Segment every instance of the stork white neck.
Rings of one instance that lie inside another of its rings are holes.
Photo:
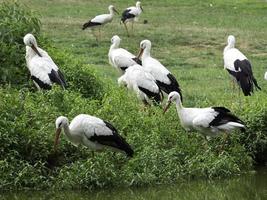
[[[228,37],[228,43],[226,47],[224,49],[224,53],[230,49],[235,48],[235,37],[231,35],[229,36]]]
[[[142,60],[148,57],[150,57],[151,46],[147,46],[144,50],[143,54],[142,55]]]

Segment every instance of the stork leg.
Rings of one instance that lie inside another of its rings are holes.
[[[98,31],[99,40],[101,40],[101,31],[99,26]]]
[[[133,31],[134,21],[132,21],[131,28],[133,34]]]
[[[130,37],[128,29],[126,23],[123,23],[127,33],[127,36]]]
[[[230,135],[226,132],[225,131],[223,138],[223,143],[220,148],[219,152],[222,152],[223,151],[229,136]]]
[[[92,33],[96,39],[97,42],[99,42],[97,34],[93,31],[95,30],[92,30]]]

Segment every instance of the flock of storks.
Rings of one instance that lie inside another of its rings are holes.
[[[112,37],[110,49],[108,55],[110,64],[115,67],[120,71],[121,75],[118,80],[118,84],[125,86],[130,90],[134,91],[139,99],[146,105],[160,105],[163,100],[164,94],[168,95],[167,103],[164,109],[164,114],[170,106],[173,101],[175,103],[182,127],[187,130],[195,130],[200,132],[205,136],[216,136],[225,133],[225,136],[236,128],[245,131],[245,123],[236,116],[228,109],[224,107],[192,108],[185,108],[182,104],[182,94],[181,89],[174,75],[161,63],[150,55],[152,45],[149,40],[144,40],[140,42],[140,53],[136,56],[124,49],[119,47],[121,39],[116,35]],[[118,132],[114,126],[108,122],[96,117],[84,114],[80,114],[69,123],[68,118],[61,116],[56,119],[56,133],[54,147],[56,150],[62,128],[66,136],[73,145],[83,145],[95,151],[100,151],[107,147],[116,151],[124,152],[132,158],[134,151],[126,141]],[[32,80],[39,90],[44,89],[51,89],[53,83],[59,84],[64,89],[68,88],[63,74],[46,51],[38,47],[35,37],[30,33],[24,36],[24,42],[26,46],[26,57],[27,66],[30,72]],[[245,96],[251,95],[255,87],[260,89],[253,74],[250,62],[239,50],[235,48],[235,38],[231,34],[228,38],[228,43],[223,52],[224,63],[224,67],[239,85]],[[128,21],[133,23],[143,10],[139,0],[134,7],[130,7],[125,10],[122,15],[121,21],[125,27],[129,36],[127,25]],[[112,21],[115,8],[111,5],[109,8],[110,14],[99,15],[83,25],[83,29],[99,27],[102,25]]]

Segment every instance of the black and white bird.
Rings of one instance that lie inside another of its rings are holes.
[[[253,75],[252,68],[250,63],[246,56],[236,48],[235,47],[235,38],[233,35],[229,35],[231,36],[228,36],[228,44],[224,49],[223,55],[224,61],[224,69],[226,69],[233,77],[241,88],[245,96],[249,96],[253,93],[254,89],[254,86],[260,90],[261,90],[254,76]]]
[[[98,35],[95,35],[97,41],[100,36],[100,27],[108,23],[112,22],[115,12],[118,13],[118,12],[113,5],[110,5],[108,8],[108,9],[110,13],[108,14],[103,14],[95,16],[94,18],[90,20],[86,23],[83,24],[83,28],[81,29],[85,30],[87,28],[92,28],[90,29],[99,28],[99,32]],[[93,33],[94,35],[94,32]]]
[[[162,65],[159,61],[154,58],[153,59],[150,55],[151,47],[151,42],[148,40],[142,40],[140,44],[140,51],[137,57],[139,59],[141,58],[143,68],[144,66],[145,71],[149,72],[156,80],[157,84],[160,88],[163,91],[167,94],[168,94],[173,91],[177,91],[180,95],[182,99],[182,95],[180,87],[176,79],[171,73],[171,72]]]
[[[245,131],[245,127],[244,122],[234,115],[232,114],[230,110],[224,107],[219,107],[197,108],[187,108],[183,107],[179,93],[175,92],[171,92],[168,96],[168,101],[164,110],[164,114],[167,111],[173,101],[176,105],[176,107],[181,124],[184,129],[188,131],[195,130],[201,132],[205,136],[213,137],[221,134],[222,133],[229,133],[235,129],[240,129],[241,131]]]
[[[127,27],[127,23],[130,22],[132,23],[132,32],[133,30],[133,25],[134,21],[138,21],[138,18],[143,11],[143,9],[141,5],[141,3],[142,2],[138,1],[136,2],[136,6],[129,7],[125,10],[124,10],[122,14],[121,21],[124,25],[127,32],[128,37],[129,36],[129,32]]]
[[[118,84],[121,85],[127,86],[128,89],[132,90],[136,93],[138,97],[145,105],[149,105],[149,103],[151,100],[156,103],[159,104],[162,100],[163,99],[161,91],[156,82],[156,81],[152,75],[144,70],[142,66],[138,65],[133,65],[126,69],[125,74],[121,76],[118,80]]]
[[[124,73],[127,68],[131,66],[136,64],[140,64],[141,66],[141,60],[137,59],[135,55],[122,48],[119,48],[120,42],[121,40],[119,36],[115,35],[116,36],[113,36],[111,40],[111,44],[108,55],[109,59],[109,63],[122,73]]]
[[[60,134],[63,129],[66,136],[71,143],[76,146],[83,145],[94,151],[101,151],[107,148],[112,150],[121,152],[125,152],[127,156],[132,157],[134,152],[131,147],[122,136],[121,137],[115,127],[108,122],[96,117],[84,114],[80,114],[73,119],[70,124],[67,118],[63,116],[58,117],[56,120],[56,130],[54,148],[56,150],[59,140]]]
[[[32,34],[26,34],[24,37],[24,43],[26,46],[26,56],[25,56],[27,67],[29,70],[31,75],[31,79],[32,79],[38,89],[51,89],[53,83],[59,84],[63,89],[65,89],[67,85],[63,74],[59,69],[47,52],[37,46],[37,42],[35,38]]]

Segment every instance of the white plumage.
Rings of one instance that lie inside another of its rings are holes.
[[[151,99],[157,102],[158,104],[162,100],[161,93],[161,92],[153,76],[145,71],[140,65],[134,65],[125,70],[125,74],[121,76],[118,80],[118,84],[121,85],[127,86],[127,88],[134,91],[137,95],[139,99],[143,101],[143,103],[148,104],[150,104],[149,103]]]
[[[104,25],[108,23],[112,22],[114,15],[115,12],[118,13],[114,6],[112,5],[111,4],[108,8],[108,9],[110,13],[108,14],[103,14],[95,16],[95,17],[87,22],[88,23],[83,24],[83,28],[81,29],[85,30],[87,28],[94,28],[99,27],[99,28]],[[100,36],[96,36],[97,39]],[[99,29],[99,33],[100,35],[100,31]]]
[[[70,125],[67,118],[63,116],[56,118],[56,129],[55,146],[55,150],[56,148],[62,128],[66,136],[71,143],[76,146],[80,145],[84,145],[92,150],[98,151],[102,150],[106,147],[116,150],[125,152],[127,155],[132,157],[133,151],[130,146],[125,140],[125,139],[120,136],[115,128],[109,123],[99,118],[92,116],[84,114],[80,114],[73,119]]]
[[[51,89],[52,83],[56,83],[60,85],[64,88],[66,87],[66,83],[63,75],[59,69],[47,52],[37,46],[37,43],[35,38],[32,34],[28,34],[24,36],[24,42],[26,46],[26,55],[25,57],[28,69],[29,69],[31,76],[34,82],[38,89]]]
[[[176,92],[171,92],[168,96],[168,102],[164,110],[165,113],[170,106],[173,101],[176,105],[176,107],[181,124],[185,130],[189,131],[192,130],[196,130],[200,132],[205,136],[216,136],[224,132],[229,133],[235,129],[240,129],[243,131],[245,130],[245,126],[243,122],[237,117],[230,112],[231,111],[224,107],[219,107],[197,108],[184,108],[181,102],[180,95]]]
[[[168,94],[173,91],[176,91],[182,96],[180,87],[176,79],[171,73],[171,72],[162,65],[159,61],[154,58],[150,56],[151,46],[151,42],[148,40],[142,40],[140,44],[140,52],[137,57],[139,60],[141,56],[142,65],[147,72],[148,72],[156,79],[157,83],[161,89],[163,91]]]
[[[235,47],[235,37],[231,35],[228,38],[228,44],[224,49],[223,55],[224,61],[224,69],[226,69],[234,78],[237,82],[238,84],[241,88],[245,96],[251,95],[254,89],[253,86],[254,85],[259,89],[261,89],[258,85],[256,80],[253,75],[252,68],[250,63],[246,56],[236,48]]]
[[[129,67],[136,64],[141,64],[141,61],[136,58],[133,54],[122,48],[119,48],[120,42],[121,40],[119,36],[115,35],[116,36],[113,36],[111,40],[111,44],[108,55],[109,59],[109,63],[113,66],[119,71],[123,73]]]
[[[142,5],[141,7],[141,3],[142,2],[138,1],[136,2],[136,6],[129,7],[123,11],[121,19],[121,21],[124,25],[128,35],[129,36],[128,28],[127,27],[126,23],[131,22],[132,22],[132,31],[133,29],[133,25],[134,21],[138,21],[138,17],[139,17],[143,10]]]
[[[267,72],[266,70],[264,77],[265,80],[267,80]]]

